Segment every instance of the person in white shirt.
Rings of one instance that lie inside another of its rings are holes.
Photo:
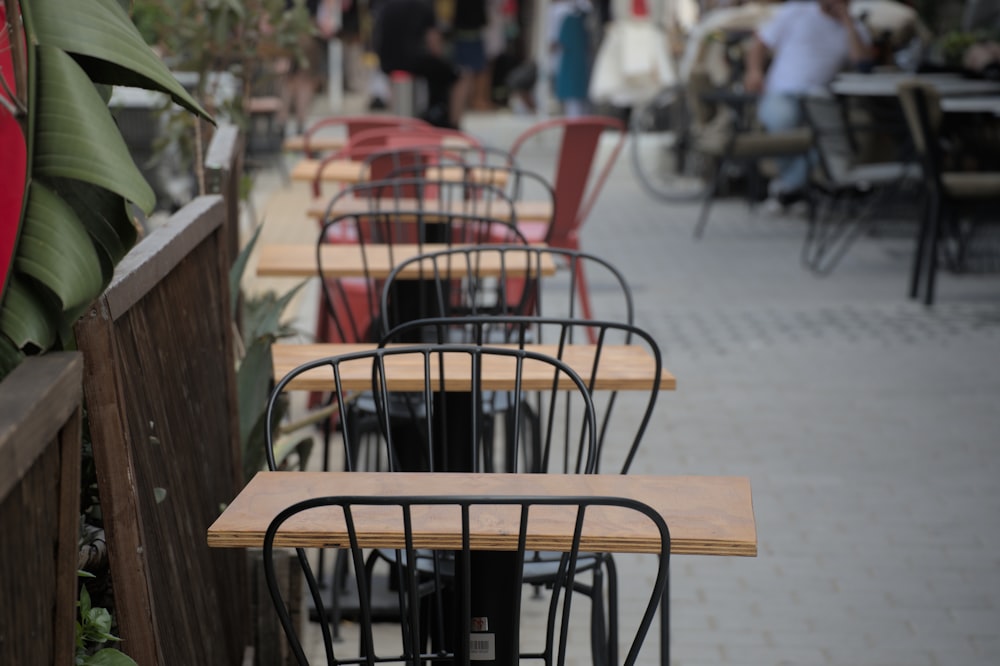
[[[861,68],[871,60],[871,40],[864,26],[849,14],[847,0],[817,0],[813,2],[788,2],[777,8],[772,18],[757,30],[747,56],[743,87],[750,93],[762,93],[757,109],[759,122],[769,131],[780,131],[800,126],[803,122],[800,97],[808,92],[827,86],[839,71],[850,65]],[[784,205],[800,197],[808,179],[809,159],[804,156],[783,161],[778,175],[771,185],[772,194]],[[765,72],[765,62],[769,54],[771,61]]]

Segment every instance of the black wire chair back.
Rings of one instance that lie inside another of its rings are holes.
[[[269,398],[266,414],[266,452],[269,469],[277,469],[274,447],[283,398],[290,383],[305,376],[330,386],[340,428],[345,470],[380,469],[391,471],[492,471],[497,464],[483,452],[501,454],[508,460],[521,460],[531,416],[524,407],[531,378],[548,394],[561,392],[574,397],[574,413],[580,421],[578,446],[570,450],[554,451],[549,462],[570,473],[590,473],[596,468],[597,426],[593,402],[587,385],[569,364],[549,355],[514,347],[494,347],[462,344],[386,346],[319,359],[300,366],[278,381]],[[493,439],[493,415],[485,395],[500,390],[509,396],[509,408],[504,413],[508,436],[504,447],[488,448],[479,444]],[[355,409],[359,396],[371,401],[371,409]],[[357,451],[371,451],[375,459],[359,460]],[[370,412],[376,424],[360,422]],[[400,402],[404,402],[407,418],[401,418]],[[355,381],[345,388],[345,378]],[[515,470],[504,461],[499,464]]]
[[[425,253],[430,243],[448,247],[476,245],[499,235],[512,244],[526,244],[525,238],[511,222],[481,214],[463,212],[391,209],[338,215],[324,220],[316,245],[316,259],[319,275],[326,275],[327,262],[324,258],[324,248],[331,238],[356,243],[361,261],[360,275],[339,278],[325,277],[320,281],[325,316],[331,321],[326,327],[330,341],[350,342],[378,340],[380,297],[384,292],[385,275],[374,272],[373,265],[386,261],[393,266],[403,263],[408,257]],[[421,269],[406,279],[405,284],[396,284],[390,293],[398,295],[395,302],[412,316],[419,316],[420,306],[414,314],[414,305],[427,298],[423,286],[425,272]]]
[[[323,598],[304,549],[295,548],[313,601],[319,613],[326,664],[425,663],[472,664],[473,641],[478,638],[473,624],[474,582],[492,574],[479,569],[471,545],[471,528],[477,516],[495,516],[499,511],[517,518],[517,551],[510,553],[512,579],[509,586],[514,619],[511,636],[502,647],[525,659],[541,660],[547,664],[565,665],[569,646],[574,642],[572,601],[581,555],[581,542],[590,518],[601,512],[614,511],[624,519],[649,520],[659,542],[654,578],[640,610],[623,664],[635,664],[659,603],[668,593],[670,538],[668,527],[661,515],[644,503],[619,497],[430,496],[356,497],[334,496],[308,499],[287,507],[272,520],[264,536],[263,557],[267,586],[294,657],[301,666],[309,662],[277,580],[274,562],[274,549],[281,546],[282,526],[307,514],[317,525],[339,525],[347,534],[347,543],[336,544],[353,560],[361,604],[360,639],[357,653],[346,657],[347,646],[334,644]],[[565,551],[559,555],[558,571],[549,588],[542,646],[522,637],[521,616],[524,566],[530,555],[527,543],[533,517],[544,514],[550,517],[559,509],[572,529]],[[365,575],[365,543],[360,537],[373,522],[380,526],[388,521],[394,526],[396,550],[392,562],[399,585],[396,596],[400,612],[398,636],[377,641],[373,629],[370,581]],[[444,506],[454,510],[455,533],[460,535],[461,549],[452,553],[425,550],[420,527],[427,514]],[[456,626],[446,627],[446,590],[458,610],[453,615]],[[448,589],[439,584],[446,576],[451,582]]]
[[[657,401],[663,375],[662,354],[654,338],[644,329],[628,323],[562,318],[489,315],[427,318],[402,323],[381,337],[380,346],[416,339],[433,344],[460,343],[482,345],[504,344],[521,350],[530,344],[544,345],[545,353],[568,363],[572,359],[586,366],[574,364],[586,385],[596,412],[598,427],[593,471],[599,473],[607,451],[609,469],[625,474],[629,471],[650,421]],[[583,427],[586,422],[573,412],[576,403],[558,392],[533,394],[529,408],[533,417],[532,457],[541,464],[531,471],[542,472],[553,470],[549,463],[555,450],[563,450],[562,460],[568,460],[565,452],[581,445],[586,433]],[[620,391],[606,388],[619,371],[613,347],[630,347],[630,351],[642,349],[648,354],[649,385],[640,390],[630,389],[624,397],[632,405],[627,422],[623,416],[611,425]],[[511,406],[513,397],[494,390],[486,395],[494,401],[494,409],[484,408],[492,413]],[[596,333],[594,343],[589,343],[587,333]]]
[[[583,318],[583,305],[574,286],[586,270],[590,281],[611,296],[593,307],[601,320],[633,324],[635,312],[631,288],[621,271],[605,259],[584,251],[540,246],[498,244],[472,247],[454,247],[403,260],[386,278],[380,304],[382,335],[413,317],[396,310],[390,288],[417,264],[427,287],[420,294],[419,311],[422,317],[493,315],[517,316],[536,315],[554,317]],[[484,266],[492,266],[492,277],[482,277]],[[594,331],[586,333],[593,342]],[[552,268],[562,269],[553,274]]]

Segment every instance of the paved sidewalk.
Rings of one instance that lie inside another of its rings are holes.
[[[665,351],[666,366],[678,377],[678,391],[664,394],[633,471],[643,473],[747,475],[752,479],[760,552],[756,559],[676,557],[672,563],[672,660],[679,665],[992,665],[1000,663],[1000,361],[1000,275],[941,275],[937,305],[929,309],[905,299],[911,242],[903,237],[861,238],[830,277],[817,278],[799,266],[799,251],[806,226],[802,219],[750,214],[741,200],[718,203],[701,241],[691,237],[698,206],[659,204],[640,191],[624,153],[583,232],[583,246],[617,264],[632,284],[638,308],[637,323],[651,331]],[[506,146],[528,121],[506,115],[470,116],[466,128],[500,146]],[[645,585],[624,560],[620,564],[625,610]],[[656,630],[648,638],[642,664],[656,663]],[[543,163],[545,148],[528,156],[528,165]],[[593,298],[609,298],[596,283]]]

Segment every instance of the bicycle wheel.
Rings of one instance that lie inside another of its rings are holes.
[[[632,165],[644,190],[655,198],[667,201],[678,202],[698,200],[706,195],[711,167],[710,159],[695,149],[695,139],[690,130],[689,113],[686,106],[684,90],[678,86],[663,90],[648,102],[633,108],[630,124]]]

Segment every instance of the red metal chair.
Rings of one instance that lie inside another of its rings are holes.
[[[552,223],[529,221],[518,222],[518,227],[530,242],[545,242],[551,247],[575,250],[580,250],[579,231],[590,212],[622,148],[626,135],[624,123],[618,119],[600,116],[588,116],[575,118],[561,118],[544,121],[529,128],[516,139],[509,150],[514,159],[526,144],[545,135],[561,135],[554,171],[553,186],[555,197],[555,209]],[[576,272],[576,285],[584,318],[593,318],[585,276],[582,270]],[[595,165],[601,138],[606,129],[617,132],[617,137],[608,155]]]
[[[346,138],[349,141],[362,132],[376,129],[399,128],[429,128],[433,126],[418,118],[388,115],[360,115],[356,116],[334,116],[321,119],[308,128],[303,135],[303,152],[307,158],[319,158],[325,151],[318,148],[314,145],[319,137],[331,128],[340,127],[345,128]]]

